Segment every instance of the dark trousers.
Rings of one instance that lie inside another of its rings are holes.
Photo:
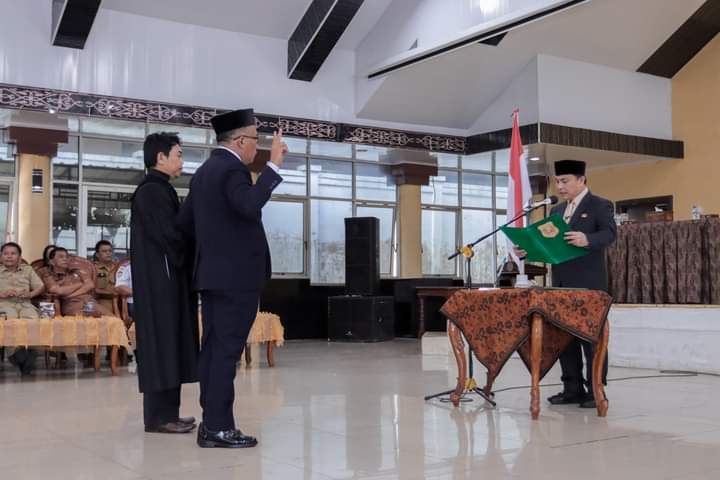
[[[592,373],[592,368],[594,353],[594,348],[591,343],[575,338],[561,355],[560,360],[562,371],[562,379],[564,386],[564,392],[572,394],[585,392],[584,386],[587,386],[588,393],[592,393],[593,378]],[[607,386],[608,359],[606,354],[604,361],[602,383]],[[583,377],[583,352],[585,357],[586,377]]]
[[[181,386],[176,388],[155,392],[147,392],[143,393],[143,405],[144,423],[146,427],[154,428],[179,419],[180,404]]]
[[[205,427],[211,431],[230,430],[235,428],[233,406],[235,394],[234,383],[237,365],[245,346],[250,329],[257,313],[259,292],[213,291],[202,291],[202,310],[203,334],[199,359],[200,393],[200,403],[203,410],[203,422]]]
[[[23,347],[16,349],[14,353],[8,357],[9,361],[18,368],[23,375],[27,375],[30,374],[34,367],[36,356],[36,352],[30,349]]]

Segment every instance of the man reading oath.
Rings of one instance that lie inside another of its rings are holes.
[[[557,194],[563,201],[552,209],[551,214],[559,214],[570,227],[571,231],[565,234],[565,240],[571,245],[589,250],[588,254],[567,262],[552,266],[552,283],[554,287],[591,289],[595,290],[608,291],[608,278],[606,264],[606,248],[616,240],[616,225],[614,219],[614,208],[611,201],[592,194],[587,187],[586,166],[585,162],[574,160],[562,160],[555,163],[555,178]],[[553,405],[576,404],[583,408],[596,408],[592,386],[592,366],[594,349],[591,343],[575,338],[560,357],[563,386],[563,391],[547,399]],[[602,382],[607,386],[607,357],[605,357]],[[583,351],[585,358],[586,374],[583,378]],[[524,256],[526,252],[518,251],[520,257]]]
[[[203,332],[200,357],[200,403],[203,410],[203,418],[197,433],[197,444],[204,448],[242,448],[256,446],[257,440],[236,429],[233,412],[236,367],[257,312],[260,292],[271,276],[270,252],[261,218],[261,211],[282,179],[278,172],[287,151],[280,132],[275,132],[269,161],[254,184],[248,166],[254,161],[257,150],[258,135],[253,109],[246,109],[221,114],[211,119],[219,145],[193,176],[189,195],[181,210],[180,223],[185,230],[194,234],[196,243],[194,278],[195,287],[201,293]]]
[[[182,384],[197,381],[197,361],[199,346],[197,299],[190,289],[189,262],[184,259],[187,254],[192,259],[193,247],[186,245],[183,235],[176,225],[176,219],[179,209],[179,200],[170,180],[180,176],[183,164],[181,141],[175,133],[156,133],[148,136],[144,144],[144,160],[148,173],[133,195],[131,221],[132,283],[137,341],[137,354],[139,387],[143,395],[145,432],[170,433],[190,433],[195,427],[195,419],[191,417],[183,418],[179,415]]]

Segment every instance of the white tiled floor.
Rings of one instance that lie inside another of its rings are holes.
[[[444,402],[423,402],[423,395],[448,388],[448,373],[436,367],[448,358],[423,359],[418,341],[402,340],[377,344],[330,344],[323,342],[289,342],[276,353],[277,366],[238,370],[236,413],[242,430],[259,438],[260,446],[249,450],[202,450],[195,446],[195,435],[169,436],[142,432],[141,398],[137,392],[136,377],[127,373],[113,379],[107,372],[39,371],[32,379],[21,381],[9,363],[0,365],[0,478],[14,479],[244,479],[473,479],[531,478],[535,480],[596,479],[720,479],[720,378],[707,376],[631,380],[611,383],[608,389],[611,410],[607,419],[598,419],[593,411],[544,405],[540,420],[532,422],[528,411],[529,389],[514,390],[497,393],[498,408],[490,409],[477,400],[456,409]],[[529,376],[519,360],[511,359],[495,388],[528,384]],[[183,389],[184,414],[200,416],[197,385]],[[655,374],[651,371],[611,369],[610,378]],[[544,383],[558,382],[558,368],[551,372]],[[543,388],[543,397],[558,391],[558,387]]]

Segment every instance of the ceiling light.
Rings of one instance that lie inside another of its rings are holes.
[[[530,161],[535,162],[539,161],[542,159],[538,156],[534,156],[529,158]]]
[[[481,12],[484,16],[488,16],[493,15],[497,13],[500,7],[500,0],[474,0],[474,4]]]

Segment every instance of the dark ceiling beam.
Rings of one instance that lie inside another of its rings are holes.
[[[347,28],[364,1],[365,0],[313,0],[288,42],[288,78],[306,81],[312,81],[340,38]]]
[[[101,0],[53,0],[52,5],[52,45],[79,49],[83,49],[101,4]]]
[[[720,0],[707,0],[696,12],[673,33],[638,69],[638,72],[669,78],[673,77],[720,32]]]

